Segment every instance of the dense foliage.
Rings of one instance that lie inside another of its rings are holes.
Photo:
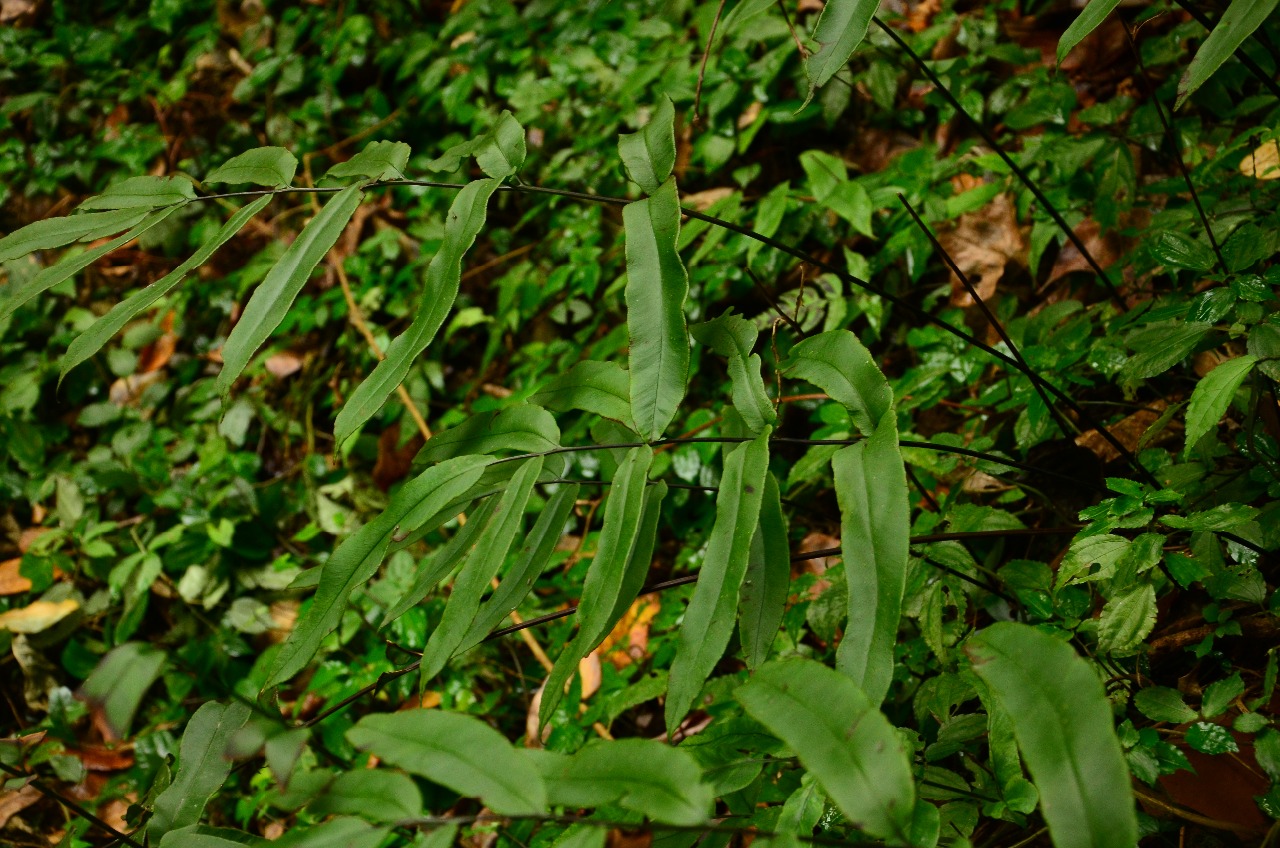
[[[744,846],[753,841],[932,846],[1253,844],[1280,831],[1280,732],[1274,725],[1280,533],[1280,264],[1280,23],[1274,3],[965,2],[600,2],[14,2],[0,12],[0,264],[0,640],[6,660],[0,839],[12,845],[309,846]]]

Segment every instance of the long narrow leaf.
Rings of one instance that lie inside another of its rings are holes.
[[[1197,52],[1178,84],[1178,92],[1175,109],[1180,107],[1187,99],[1212,76],[1241,45],[1275,10],[1278,0],[1231,0],[1230,4],[1208,37]]]
[[[36,251],[54,249],[82,240],[91,240],[115,234],[134,226],[147,216],[147,210],[123,209],[53,218],[34,222],[10,233],[0,239],[0,263],[27,255]]]
[[[685,395],[689,366],[689,342],[683,306],[688,292],[688,278],[676,248],[681,214],[674,179],[668,179],[650,198],[626,205],[623,211],[626,247],[627,280],[625,294],[630,351],[630,390],[632,414],[641,434],[648,439],[658,439],[672,420]]]
[[[1089,0],[1088,4],[1068,27],[1061,37],[1057,49],[1057,63],[1061,63],[1071,51],[1078,44],[1106,20],[1112,11],[1120,4],[1121,0]]]
[[[131,209],[152,209],[183,204],[195,197],[194,186],[188,178],[177,176],[137,176],[125,179],[111,186],[105,191],[82,202],[77,208],[83,211]]]
[[[1031,626],[999,622],[971,638],[966,646],[975,670],[1012,721],[1016,740],[1040,795],[1042,812],[1056,848],[1133,848],[1138,838],[1129,771],[1114,731],[1111,706],[1096,672],[1066,643]]]
[[[803,340],[792,349],[791,356],[784,370],[787,376],[805,380],[817,386],[848,409],[855,424],[863,435],[870,436],[892,405],[892,392],[887,381],[876,365],[869,351],[848,330],[833,330]]]
[[[348,187],[337,193],[307,225],[267,274],[250,299],[222,349],[223,366],[216,379],[216,388],[221,395],[226,395],[253,355],[279,325],[315,268],[331,248],[360,204],[363,188],[362,183]]]
[[[647,124],[636,133],[621,134],[618,141],[619,153],[629,176],[647,195],[656,193],[672,173],[676,160],[676,147],[674,129],[674,108],[670,98],[663,96]]]
[[[119,303],[106,314],[98,319],[71,343],[60,364],[60,378],[94,355],[118,332],[128,323],[180,284],[190,272],[204,264],[215,252],[234,236],[273,199],[271,195],[265,195],[244,206],[233,215],[212,239],[198,249],[186,260],[164,277]]]
[[[180,747],[178,769],[173,781],[155,800],[152,817],[147,824],[146,832],[149,840],[158,841],[170,830],[197,824],[209,799],[221,788],[231,770],[231,762],[224,756],[230,737],[243,726],[251,714],[250,707],[237,701],[225,705],[208,701],[195,712],[184,731]]]
[[[751,442],[740,445],[727,455],[716,501],[716,517],[694,591],[681,625],[676,656],[671,666],[665,710],[666,725],[669,733],[674,731],[686,714],[722,655],[733,631],[739,594],[746,571],[753,537],[758,526],[769,460],[769,436],[772,428],[767,428]]]
[[[496,454],[502,452],[527,453],[543,452],[560,446],[560,432],[554,418],[543,408],[529,404],[519,404],[497,412],[491,412],[474,415],[459,425],[435,434],[419,452],[416,461],[430,463],[465,454]]]
[[[274,188],[290,185],[299,163],[293,153],[282,147],[262,147],[247,151],[232,158],[209,174],[203,181],[207,184],[240,184],[249,183]]]
[[[777,417],[773,405],[766,392],[761,375],[761,361],[759,356],[751,352],[756,342],[758,333],[754,325],[742,317],[730,314],[693,326],[690,331],[694,338],[728,360],[734,408],[739,412],[751,433],[757,434],[767,425],[773,424]]]
[[[786,520],[781,507],[779,484],[773,474],[766,474],[758,527],[753,537],[741,591],[739,620],[740,640],[748,667],[754,670],[766,660],[778,632],[784,613],[790,581],[790,561]]]
[[[587,360],[578,363],[565,374],[555,377],[529,398],[529,402],[560,412],[575,409],[593,413],[619,422],[633,429],[627,372],[615,362],[603,362]]]
[[[809,79],[809,88],[804,105],[808,105],[817,88],[827,83],[848,61],[855,50],[865,37],[871,21],[879,4],[879,0],[828,0],[821,13],[813,34],[813,40],[817,42],[819,48],[805,60],[805,69]]]

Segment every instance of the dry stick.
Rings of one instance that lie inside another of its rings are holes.
[[[1280,98],[1280,85],[1270,76],[1253,60],[1240,49],[1233,54],[1275,97]],[[1187,0],[1174,0],[1174,2],[1184,10],[1207,30],[1212,31],[1216,25]],[[1257,40],[1256,30],[1253,36]]]
[[[720,0],[710,29],[700,66],[696,85],[693,122],[697,124],[700,120],[699,112],[705,72],[712,46],[725,4],[725,0]]]
[[[1052,402],[1042,385],[1046,382],[1029,365],[997,317],[981,297],[972,283],[902,193],[898,193],[897,197],[917,225],[941,256],[944,262],[959,281],[1012,354],[1022,365],[1034,388],[1049,412],[1053,417],[1064,437],[1071,438],[1074,429]]]
[[[983,139],[1032,193],[1045,211],[1071,242],[1109,290],[1112,299],[1122,313],[1127,311],[1127,306],[1114,284],[1098,262],[1051,202],[1035,184],[1021,167],[1017,165],[989,131],[966,111],[962,105],[916,52],[891,28],[878,17],[874,17],[874,21],[914,62],[958,114],[966,119]]]
[[[73,800],[54,790],[44,786],[37,775],[22,772],[0,761],[0,769],[12,776],[18,778],[30,778],[29,785],[43,795],[63,805],[113,837],[115,841],[124,843],[137,848],[143,848],[142,844],[132,838],[131,834],[124,833],[109,824]]]

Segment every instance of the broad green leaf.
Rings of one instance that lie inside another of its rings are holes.
[[[1231,0],[1229,6],[1195,55],[1179,82],[1175,109],[1179,108],[1187,98],[1206,82],[1242,44],[1271,14],[1277,6],[1277,0]]]
[[[685,750],[647,739],[629,738],[590,744],[571,756],[532,750],[526,752],[543,777],[550,805],[572,808],[593,808],[614,805],[642,814],[655,821],[680,826],[692,826],[706,822],[714,800],[712,788],[703,781],[702,770],[697,760]]]
[[[526,156],[525,130],[509,111],[503,110],[495,126],[483,137],[475,153],[476,162],[483,172],[490,178],[501,180],[516,173],[523,164]]]
[[[432,829],[417,835],[412,844],[413,848],[452,848],[455,842],[459,828],[458,823],[450,822],[436,826]]]
[[[1186,413],[1184,458],[1188,456],[1200,439],[1216,427],[1228,408],[1237,391],[1252,370],[1257,361],[1254,355],[1244,355],[1220,364],[1198,382],[1192,394]]]
[[[104,656],[82,686],[81,695],[89,702],[100,706],[108,726],[122,739],[129,738],[132,721],[143,697],[162,671],[166,658],[165,651],[146,643],[127,642],[117,646]]]
[[[500,733],[481,720],[467,715],[436,710],[418,709],[366,716],[347,732],[347,739],[359,749],[369,751],[384,761],[466,796],[480,799],[487,807],[500,815],[534,815],[547,813],[547,795],[543,780],[528,759],[520,755]]]
[[[1192,749],[1208,755],[1216,755],[1239,752],[1239,746],[1229,730],[1221,725],[1202,721],[1192,725],[1186,732],[1185,739],[1187,743]]]
[[[551,843],[551,848],[606,848],[606,840],[610,832],[603,827],[590,825],[586,823],[579,822],[571,825],[556,837],[555,841]]]
[[[1203,271],[1209,271],[1215,264],[1215,256],[1209,249],[1182,233],[1166,229],[1158,235],[1150,247],[1151,254],[1165,266]]]
[[[1114,574],[1121,558],[1129,549],[1132,543],[1129,539],[1111,534],[1100,534],[1073,540],[1057,571],[1055,587],[1060,588],[1069,584],[1107,578]],[[1094,565],[1100,566],[1098,571],[1091,571]]]
[[[121,232],[137,224],[147,216],[147,210],[133,209],[125,209],[87,214],[80,214],[37,221],[12,232],[0,239],[0,262],[5,262],[37,251],[58,248],[82,240],[93,240]]]
[[[688,291],[688,278],[676,248],[681,215],[674,179],[668,179],[651,197],[626,205],[623,210],[627,272],[625,293],[630,351],[630,394],[632,415],[641,435],[648,439],[658,439],[674,417],[685,395],[689,365],[689,342],[684,313],[684,304]]]
[[[663,95],[646,125],[638,132],[619,135],[618,144],[619,152],[629,177],[648,195],[656,194],[671,175],[676,161],[676,149],[674,127],[674,107],[669,97]]]
[[[209,174],[203,182],[207,184],[252,184],[274,188],[289,186],[294,176],[298,162],[293,153],[283,147],[262,147],[247,151],[232,158]]]
[[[1200,714],[1205,718],[1212,718],[1226,711],[1230,705],[1245,693],[1245,684],[1238,672],[1205,687],[1202,694]]]
[[[421,658],[420,682],[423,686],[440,671],[455,652],[468,632],[479,610],[481,598],[496,575],[513,543],[522,530],[525,510],[543,464],[542,457],[535,457],[523,463],[500,499],[477,542],[468,555],[460,572],[455,579],[439,625],[432,633]]]
[[[403,773],[382,769],[360,769],[341,773],[324,792],[308,805],[308,811],[316,816],[341,815],[357,815],[379,822],[391,822],[423,816],[423,802],[421,793],[413,779]]]
[[[631,417],[628,373],[615,362],[585,360],[578,363],[567,372],[554,378],[529,398],[528,402],[560,412],[576,409],[596,414],[616,421],[630,428],[634,426]]]
[[[790,583],[790,556],[786,519],[781,508],[779,484],[770,472],[765,478],[759,523],[753,536],[741,591],[739,619],[740,640],[748,668],[754,670],[766,661],[781,624]]]
[[[201,246],[194,254],[165,276],[116,305],[110,312],[99,318],[70,344],[60,363],[60,380],[72,369],[97,353],[117,332],[180,284],[191,271],[202,265],[221,247],[235,235],[272,200],[271,194],[256,199],[236,212],[210,241]]]
[[[886,379],[875,363],[869,351],[848,330],[833,330],[805,339],[792,348],[791,357],[784,369],[786,376],[812,383],[849,410],[851,417],[861,433],[867,437],[875,432],[880,421],[892,408],[892,392]]]
[[[1121,2],[1121,0],[1089,0],[1084,9],[1068,27],[1059,40],[1056,59],[1059,64],[1064,60],[1071,50],[1099,26]]]
[[[560,486],[548,501],[522,547],[518,560],[506,574],[490,599],[480,608],[469,631],[456,652],[461,653],[482,642],[526,597],[549,560],[571,517],[580,488],[576,483]]]
[[[647,475],[653,459],[653,450],[646,445],[629,450],[617,470],[605,504],[604,519],[594,555],[585,578],[577,615],[579,630],[558,657],[543,689],[540,707],[540,725],[545,725],[563,697],[563,688],[577,668],[579,661],[607,635],[611,619],[617,606],[625,577],[643,525]]]
[[[474,548],[497,503],[497,498],[485,499],[470,515],[469,519],[447,542],[420,565],[414,583],[394,605],[386,611],[380,626],[384,628],[423,600],[432,588],[452,572],[459,562],[463,561]]]
[[[524,453],[540,453],[560,447],[560,432],[554,418],[543,408],[529,404],[518,404],[499,411],[477,414],[455,427],[437,433],[427,442],[417,456],[416,461],[430,463],[465,454],[495,454],[501,452]]]
[[[78,210],[85,211],[132,209],[152,209],[184,203],[196,197],[194,187],[190,180],[183,177],[138,176],[125,179],[111,186],[104,192],[88,199],[79,205]]]
[[[900,735],[851,679],[813,660],[795,658],[768,663],[734,693],[748,713],[794,750],[802,765],[811,773],[850,823],[877,837],[906,842],[915,800],[915,789],[910,762]]]
[[[470,183],[460,191],[451,206],[446,219],[444,236],[441,246],[428,265],[423,293],[409,328],[391,342],[385,358],[357,388],[338,415],[334,425],[334,436],[339,446],[380,409],[386,400],[405,379],[412,364],[433,339],[451,310],[459,289],[462,258],[485,223],[487,203],[499,184],[496,180],[486,179]]]
[[[828,0],[821,13],[811,38],[819,47],[805,59],[805,69],[810,83],[804,106],[812,100],[817,88],[825,84],[844,66],[863,39],[879,4],[879,0]]]
[[[822,151],[812,150],[801,154],[800,161],[807,175],[816,200],[853,225],[856,230],[869,236],[874,236],[871,220],[872,202],[867,190],[858,183],[848,179],[846,166],[841,158]]]
[[[1098,625],[1098,651],[1120,656],[1132,654],[1152,632],[1156,621],[1156,595],[1154,587],[1149,583],[1141,583],[1132,586],[1108,600],[1103,609]]]
[[[57,263],[42,270],[32,277],[16,285],[9,284],[0,289],[0,320],[4,319],[14,311],[34,298],[69,279],[96,261],[130,242],[160,223],[172,213],[174,209],[168,208],[148,213],[144,219],[131,229],[108,242],[83,252],[63,256]]]
[[[1280,326],[1273,324],[1257,324],[1249,331],[1248,342],[1248,353],[1257,358],[1258,370],[1273,380],[1280,381]]]
[[[197,824],[208,801],[222,786],[231,770],[231,763],[224,755],[229,740],[245,723],[251,715],[251,709],[243,703],[233,702],[225,705],[207,701],[192,716],[183,734],[180,747],[177,772],[171,784],[155,799],[153,813],[146,826],[147,838],[158,841],[169,831]]]
[[[751,442],[741,444],[727,454],[716,500],[716,516],[696,585],[680,627],[676,656],[671,666],[665,710],[666,727],[673,733],[687,713],[723,654],[733,630],[739,595],[746,572],[753,539],[758,529],[769,461],[769,439],[772,429],[767,427]]]
[[[344,180],[352,179],[374,181],[404,179],[403,171],[407,165],[411,150],[405,142],[375,141],[366,146],[362,151],[345,162],[335,165],[326,172],[325,179]]]
[[[1181,695],[1177,690],[1165,687],[1154,686],[1139,690],[1134,697],[1134,705],[1142,715],[1152,720],[1180,724],[1192,721],[1198,717],[1197,712],[1185,704]]]
[[[295,826],[279,838],[266,844],[274,848],[378,848],[385,841],[389,828],[375,826],[363,820],[351,817],[337,817],[321,824],[308,827]]]
[[[324,638],[338,626],[352,591],[372,577],[379,566],[395,532],[415,528],[479,479],[489,461],[487,457],[468,456],[455,458],[434,466],[403,486],[392,499],[385,511],[343,542],[324,564],[316,595],[277,654],[264,688],[282,683],[302,669],[315,654]]]
[[[841,546],[848,590],[848,618],[842,641],[837,650],[837,667],[857,683],[876,706],[886,696],[893,674],[893,661],[909,557],[910,513],[905,468],[898,445],[895,415],[885,415],[875,433],[863,442],[839,450],[831,460],[841,517]]]
[[[216,388],[220,395],[227,396],[235,380],[242,372],[252,356],[278,326],[315,268],[334,244],[361,202],[363,185],[356,184],[343,189],[328,201],[285,251],[254,292],[222,348],[223,366],[216,379]]]
[[[773,424],[777,417],[772,403],[766,392],[761,374],[761,361],[759,356],[751,352],[756,342],[758,332],[753,324],[740,316],[727,314],[718,318],[691,327],[690,332],[695,339],[728,359],[733,403],[752,434],[757,434],[767,425]]]
[[[1068,644],[1031,626],[1005,622],[992,625],[971,638],[966,646],[975,670],[1011,718],[1020,749],[1040,795],[1042,812],[1056,848],[1133,848],[1137,840],[1137,825],[1129,774],[1119,742],[1114,734],[1111,708],[1097,674]]]
[[[1212,327],[1210,323],[1198,322],[1167,321],[1148,325],[1129,334],[1125,340],[1126,345],[1137,353],[1121,369],[1120,374],[1125,381],[1132,384],[1163,373],[1192,352]]]
[[[763,12],[776,5],[777,0],[740,0],[724,17],[721,26],[725,33],[733,33],[737,27],[744,25]]]
[[[165,833],[159,843],[160,848],[242,848],[242,846],[255,845],[261,841],[260,837],[242,831],[199,825],[191,825]]]

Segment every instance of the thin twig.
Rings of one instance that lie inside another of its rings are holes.
[[[25,773],[0,761],[0,769],[12,776],[18,778],[28,778],[30,786],[43,795],[63,805],[95,826],[109,834],[116,840],[137,848],[143,848],[142,844],[133,838],[131,834],[126,834],[112,826],[75,801],[54,790],[44,786],[37,775]]]
[[[693,111],[693,122],[696,124],[700,122],[700,105],[705,73],[712,46],[725,4],[725,0],[720,0],[710,29],[699,69],[695,93],[695,101]]]
[[[746,265],[745,270],[752,280],[757,289],[766,300],[771,309],[802,339],[808,336],[797,321],[783,311],[768,289],[750,267]]]

